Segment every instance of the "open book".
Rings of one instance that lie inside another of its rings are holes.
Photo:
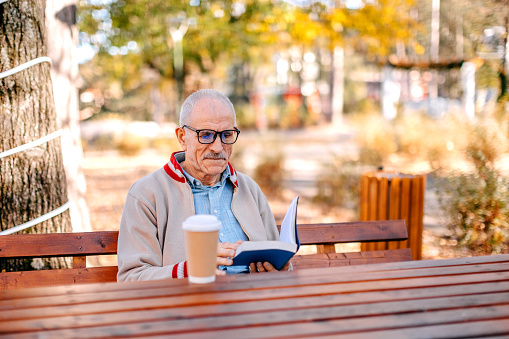
[[[293,199],[281,224],[280,241],[245,241],[237,248],[235,257],[233,259],[233,265],[249,265],[250,263],[265,262],[270,262],[279,271],[293,256],[298,250],[300,246],[297,231],[297,207],[299,198],[298,196]]]

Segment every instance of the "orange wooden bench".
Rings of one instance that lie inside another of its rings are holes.
[[[296,268],[315,268],[391,262],[406,261],[412,261],[412,256],[411,250],[407,248],[401,249],[391,249],[368,251],[340,253],[336,253],[335,244],[340,243],[365,242],[370,243],[393,241],[400,241],[408,238],[407,228],[404,220],[385,220],[381,221],[363,221],[336,223],[331,223],[298,225],[298,234],[301,245],[317,245],[317,254],[295,255],[292,259],[292,265]]]
[[[104,282],[115,282],[118,266],[98,267],[86,267],[86,256],[117,254],[118,231],[97,231],[99,232],[8,235],[0,236],[0,259],[48,257],[73,257],[73,268],[67,269],[12,272],[0,272],[0,289],[4,289]],[[390,221],[376,221],[316,224],[298,225],[299,238],[302,245],[317,245],[317,254],[303,255],[297,255],[292,259],[293,267],[298,268],[306,268],[351,265],[412,260],[410,249],[405,249],[344,253],[335,253],[334,243],[387,241],[392,240],[403,240],[408,237],[405,222],[400,219]]]
[[[0,236],[0,259],[29,258],[68,257],[73,257],[73,268],[69,269],[45,270],[10,272],[0,272],[0,289],[32,287],[103,282],[115,282],[118,266],[100,267],[86,267],[86,256],[117,254],[118,231],[99,231],[97,232],[68,233],[34,234],[8,235]]]

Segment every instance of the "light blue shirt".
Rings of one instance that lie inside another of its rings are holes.
[[[222,222],[222,227],[219,232],[219,242],[229,242],[234,243],[239,240],[245,241],[249,240],[231,210],[231,204],[233,196],[233,185],[231,181],[227,180],[231,175],[228,165],[221,176],[221,180],[212,187],[203,185],[199,180],[189,175],[186,171],[182,170],[192,190],[195,208],[195,214],[209,214],[214,215]],[[220,265],[219,269],[227,271],[227,274],[248,273],[249,271],[248,266],[226,266]]]

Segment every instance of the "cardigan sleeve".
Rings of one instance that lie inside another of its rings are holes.
[[[122,215],[119,232],[118,247],[118,264],[119,270],[117,276],[117,282],[174,278],[182,278],[187,277],[187,263],[184,261],[170,265],[163,266],[163,257],[161,244],[158,238],[155,214],[155,206],[151,206],[150,201],[141,201],[128,192]]]

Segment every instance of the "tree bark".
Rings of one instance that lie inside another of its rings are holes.
[[[78,78],[78,66],[75,53],[74,53],[78,38],[78,31],[76,23],[77,0],[46,0],[46,11],[47,45],[48,55],[52,60],[51,72],[57,117],[58,128],[63,128],[62,145],[62,150],[69,200],[71,204],[69,208],[73,232],[91,231],[89,213],[85,198],[86,194],[86,181],[82,166],[83,154],[79,125],[78,92],[75,84]]]
[[[67,202],[67,187],[62,158],[60,137],[38,146],[0,159],[0,230],[5,230],[32,220],[56,209]],[[57,130],[56,116],[50,74],[50,65],[46,61],[0,80],[0,153],[43,137]],[[6,71],[31,60],[46,55],[45,26],[45,2],[41,0],[11,0],[0,4],[0,72]],[[70,232],[71,228],[69,213],[65,212],[25,230],[20,233],[37,233]],[[30,265],[36,269],[42,266],[57,267],[67,267],[67,260],[36,260],[29,262],[19,260],[11,261],[1,260],[0,270],[12,271],[20,268],[27,269]]]

